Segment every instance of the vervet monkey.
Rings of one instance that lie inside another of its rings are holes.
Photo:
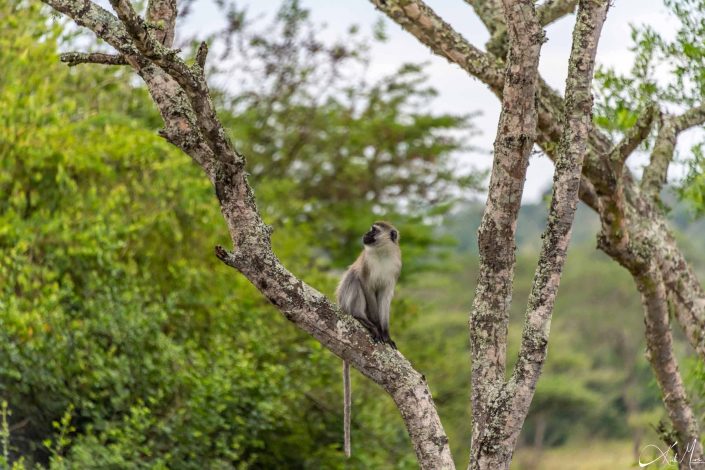
[[[375,342],[384,342],[396,349],[396,345],[389,334],[390,307],[395,287],[402,265],[398,230],[388,222],[379,221],[374,223],[370,229],[362,238],[364,248],[358,258],[348,269],[343,276],[336,292],[337,301],[343,311],[353,316],[369,330]],[[344,393],[344,449],[347,457],[351,456],[350,439],[350,418],[351,398],[349,364],[344,360],[343,371]]]

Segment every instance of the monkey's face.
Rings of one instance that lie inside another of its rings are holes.
[[[363,244],[366,245],[374,245],[380,232],[378,228],[374,225],[373,225],[368,232],[366,232],[363,236]]]
[[[391,225],[385,222],[375,222],[368,232],[364,234],[362,241],[365,246],[372,246],[390,242],[394,244],[398,244],[399,236],[398,231]]]

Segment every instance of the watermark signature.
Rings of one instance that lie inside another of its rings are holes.
[[[700,457],[695,457],[694,454],[698,446],[698,442],[695,438],[692,442],[687,443],[682,455],[678,455],[676,448],[677,442],[668,447],[663,449],[656,445],[650,444],[641,449],[639,457],[639,467],[643,468],[656,463],[660,462],[666,465],[671,464],[677,464],[682,468],[692,469],[694,464],[698,468],[705,463]],[[656,458],[647,462],[642,461],[642,456],[647,449],[652,449],[652,452],[655,451]]]

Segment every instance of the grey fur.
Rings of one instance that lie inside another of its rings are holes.
[[[369,330],[375,341],[382,341],[395,346],[389,335],[390,307],[395,287],[401,268],[401,252],[399,248],[399,238],[398,231],[390,224],[386,222],[376,222],[364,237],[364,249],[357,259],[349,268],[343,276],[336,292],[338,302],[343,311],[353,316]],[[394,237],[389,236],[392,232],[396,233]]]
[[[351,315],[367,328],[375,342],[384,342],[396,349],[396,345],[389,335],[390,308],[395,286],[401,269],[401,252],[399,248],[399,232],[388,222],[376,222],[363,237],[364,250],[344,274],[336,292],[337,301],[343,311]],[[350,417],[351,401],[349,365],[344,361],[343,373],[344,379],[344,447],[346,456],[350,458]]]

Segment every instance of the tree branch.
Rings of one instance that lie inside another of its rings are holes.
[[[655,201],[659,196],[661,190],[666,180],[668,168],[674,155],[677,138],[677,132],[673,116],[662,116],[661,123],[650,158],[650,161],[644,170],[641,183],[641,188],[645,195]]]
[[[491,88],[496,94],[500,95],[503,85],[503,70],[501,64],[490,55],[484,53],[475,47],[456,31],[421,0],[370,0],[379,10],[383,12],[418,39],[422,43],[430,47],[433,52],[466,70],[471,75],[479,78]]]
[[[584,162],[579,198],[599,214],[603,226],[613,233],[617,247],[611,248],[612,241],[602,239],[598,240],[598,246],[624,267],[630,264],[629,254],[623,248],[629,244],[630,228],[643,232],[649,255],[658,258],[670,298],[674,299],[676,318],[684,330],[689,342],[701,359],[705,361],[705,293],[698,278],[678,247],[658,206],[642,190],[628,168],[621,168],[622,175],[617,179],[609,157],[615,147],[606,135],[593,127],[589,137],[589,150]],[[398,11],[398,1],[388,0],[382,3],[392,3],[395,8],[380,8],[393,20],[401,24],[435,53],[452,61],[453,57],[462,57],[463,61],[472,62],[474,67],[459,66],[485,83],[501,100],[503,85],[503,76],[498,72],[502,62],[488,54],[483,55],[447,25],[439,23],[436,29],[424,32],[423,28]],[[562,119],[565,104],[560,95],[539,78],[538,131],[537,142],[550,158],[556,162],[563,126]],[[483,13],[482,6],[488,4],[482,0],[467,0],[492,32],[497,28],[491,25],[491,12]],[[699,121],[696,111],[681,123],[686,126]],[[444,43],[437,38],[452,37],[454,41]],[[466,57],[460,51],[469,49],[474,52]],[[380,0],[370,0],[379,5]],[[455,49],[457,43],[461,50]]]
[[[135,55],[139,53],[124,25],[112,14],[100,6],[89,0],[41,0],[45,3],[57,11],[71,18],[80,26],[86,27],[117,50],[126,55]]]
[[[543,237],[544,241],[528,303],[518,360],[510,380],[502,384],[492,397],[487,414],[490,418],[485,435],[480,437],[480,442],[473,441],[473,459],[471,468],[498,468],[512,453],[527,414],[546,356],[551,317],[570,238],[571,229],[578,201],[583,158],[587,150],[592,118],[592,104],[591,85],[598,42],[609,4],[607,0],[589,0],[581,3],[573,35],[573,43],[566,86],[565,124],[555,171],[553,193],[547,226]],[[514,25],[508,20],[510,31]]]
[[[471,5],[475,12],[490,32],[491,36],[485,46],[488,51],[498,58],[505,58],[507,50],[507,32],[502,13],[501,0],[464,0]],[[578,0],[549,0],[536,9],[537,15],[542,26],[546,26],[575,11]]]
[[[172,47],[174,41],[177,10],[176,0],[150,0],[148,5],[146,18],[149,23],[157,28],[154,32],[155,39],[167,47]]]
[[[658,255],[659,268],[669,294],[669,298],[673,304],[676,319],[683,329],[690,344],[701,359],[705,361],[705,298],[705,291],[693,269],[678,248],[677,243],[661,216],[652,218],[652,232],[657,233],[654,249]]]
[[[591,89],[596,53],[602,29],[609,6],[609,0],[590,0],[581,2],[573,35],[573,41],[566,84],[566,95],[565,126],[554,177],[553,192],[547,226],[542,238],[544,240],[528,303],[518,360],[509,384],[516,386],[513,410],[522,410],[526,413],[546,356],[550,321],[571,235],[571,230],[577,205],[583,159],[588,147],[588,140],[591,129],[593,100]],[[522,420],[514,428],[518,434]]]
[[[705,361],[705,292],[696,274],[679,249],[661,212],[649,199],[645,198],[628,169],[623,167],[621,177],[616,178],[609,157],[615,148],[606,136],[593,127],[590,136],[590,147],[584,163],[580,191],[580,200],[599,213],[604,225],[611,225],[623,236],[627,234],[628,217],[621,209],[614,208],[615,202],[632,208],[630,217],[642,226],[651,226],[655,229],[649,232],[650,244],[656,250],[653,255],[659,259],[670,296],[676,300],[676,319],[684,330],[691,345],[701,358]],[[539,133],[537,142],[551,159],[556,160],[562,125],[561,115],[565,104],[559,95],[540,79],[539,122]],[[689,128],[701,122],[701,106],[683,114],[683,119],[678,126]],[[618,252],[607,250],[608,254],[621,264],[627,265],[629,260],[621,259]],[[475,75],[496,90],[496,83],[486,81],[486,76]],[[611,213],[611,206],[622,214]],[[501,97],[501,91],[496,93]]]
[[[492,92],[501,99],[504,85],[503,61],[492,55],[484,53],[475,47],[449,25],[443,21],[422,0],[411,0],[407,2],[400,0],[370,0],[378,9],[413,35],[422,43],[431,48],[432,52],[456,64],[487,85]],[[590,150],[584,165],[585,178],[581,190],[581,198],[596,211],[598,207],[596,192],[598,188],[603,192],[610,191],[611,170],[601,159],[607,155],[613,146],[607,137],[594,129],[590,136]],[[548,156],[555,161],[557,154],[557,146],[562,134],[562,117],[564,113],[564,105],[562,97],[539,77],[539,133],[537,141]],[[484,0],[469,0],[470,5],[484,5]],[[484,16],[480,15],[484,22],[492,22]],[[405,8],[417,14],[407,14]],[[401,7],[402,2],[406,7]]]
[[[202,42],[199,47],[197,51],[196,58],[196,63],[201,69],[202,73],[205,73],[205,65],[208,52],[208,46],[206,42]]]
[[[705,123],[705,104],[698,107],[693,108],[678,116],[664,116],[650,157],[650,161],[644,171],[641,184],[641,188],[645,195],[653,200],[657,199],[666,181],[668,169],[675,153],[678,135],[689,128]]]
[[[136,12],[129,0],[109,0],[110,3],[120,20],[125,26],[129,34],[139,43],[146,47],[154,48],[153,42],[156,41],[150,35],[145,22]]]
[[[620,179],[618,183],[619,192],[606,199],[605,209],[600,213],[603,227],[599,243],[600,248],[629,270],[641,295],[645,318],[647,349],[647,355],[662,393],[663,403],[678,435],[676,451],[680,460],[687,452],[695,461],[702,462],[703,454],[702,445],[698,442],[699,434],[698,425],[689,404],[672,347],[672,339],[669,326],[668,297],[674,302],[676,317],[682,325],[690,343],[701,356],[705,358],[705,346],[702,309],[705,305],[702,288],[676,246],[660,211],[641,200],[641,210],[649,214],[637,214],[628,200],[634,197],[635,186],[631,181]],[[675,118],[669,117],[661,127],[656,148],[669,147],[672,155],[676,132]],[[704,468],[699,463],[695,468]]]
[[[128,64],[124,56],[120,55],[100,53],[69,52],[60,54],[60,60],[65,63],[70,67],[86,63],[108,65],[128,65]]]
[[[471,5],[473,9],[483,23],[487,28],[491,35],[485,46],[488,51],[496,57],[505,59],[507,51],[507,33],[501,0],[466,0],[467,3]]]
[[[503,8],[501,0],[464,0],[469,4],[492,35],[494,35],[500,28],[506,31],[505,24],[505,20],[503,12]]]
[[[320,293],[298,279],[283,267],[271,249],[271,230],[261,219],[244,169],[245,161],[231,146],[214,112],[210,114],[205,104],[211,104],[202,70],[188,68],[178,56],[150,37],[150,33],[128,4],[120,0],[111,0],[126,24],[88,0],[42,0],[58,11],[72,17],[76,23],[85,26],[125,55],[126,60],[144,80],[165,122],[163,136],[186,152],[202,167],[214,186],[235,250],[232,254],[219,247],[216,253],[219,258],[245,275],[284,316],[378,384],[392,396],[403,418],[415,449],[420,466],[425,469],[454,468],[447,439],[424,377],[398,352],[386,346],[374,344],[365,328],[348,315],[342,313]],[[205,49],[199,56],[205,61]]]
[[[506,369],[507,330],[515,261],[515,240],[516,222],[521,201],[529,158],[535,140],[537,123],[536,98],[539,56],[544,37],[531,0],[503,0],[507,28],[509,36],[509,50],[505,75],[502,105],[494,147],[494,156],[487,201],[478,233],[479,256],[480,260],[478,282],[470,322],[470,336],[472,360],[472,392],[473,426],[470,469],[497,468],[506,460],[505,449],[497,444],[499,437],[491,425],[494,399],[503,382]]]
[[[548,0],[537,9],[537,14],[541,23],[544,27],[558,20],[567,15],[574,13],[579,2],[579,0]]]
[[[647,105],[638,118],[634,126],[627,131],[624,137],[619,143],[615,145],[610,153],[609,158],[617,174],[621,174],[622,170],[627,159],[646,138],[651,130],[652,124],[658,112],[657,107],[652,103]]]
[[[165,70],[180,86],[187,95],[197,119],[195,121],[204,137],[218,159],[228,159],[226,163],[244,164],[244,159],[235,152],[218,118],[210,96],[209,88],[204,74],[200,66],[191,68],[177,55],[179,51],[167,48],[155,40],[145,23],[137,14],[128,0],[110,0],[120,19],[125,25],[136,46],[143,55]],[[199,47],[198,59],[204,61],[207,48]]]
[[[690,405],[679,370],[677,360],[673,352],[673,341],[669,323],[669,314],[666,288],[656,263],[652,261],[635,278],[638,289],[641,294],[645,315],[645,334],[647,346],[647,356],[657,379],[665,408],[677,434],[676,457],[679,462],[684,462],[682,468],[703,468],[705,461],[698,423]],[[693,466],[687,465],[690,461],[698,463]]]
[[[602,184],[600,188],[602,193],[598,199],[598,211],[601,223],[601,231],[598,237],[598,247],[610,255],[622,265],[628,267],[632,264],[632,256],[629,249],[631,232],[627,212],[628,204],[624,189],[631,187],[631,176],[626,166],[626,160],[648,135],[657,110],[655,106],[650,104],[644,110],[633,127],[628,130],[622,141],[613,147],[607,156],[607,167],[610,180]]]
[[[685,131],[693,127],[701,125],[705,122],[705,103],[685,112],[676,118],[676,128],[678,133]]]

